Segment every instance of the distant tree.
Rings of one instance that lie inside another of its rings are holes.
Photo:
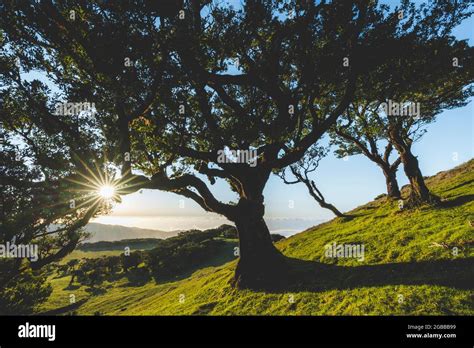
[[[315,199],[321,207],[330,210],[338,217],[344,217],[345,215],[338,210],[333,204],[328,203],[319,189],[318,189],[314,180],[310,179],[309,174],[315,172],[319,165],[320,160],[328,153],[328,149],[314,145],[310,148],[302,159],[288,167],[294,179],[290,180],[287,177],[286,168],[277,174],[281,177],[285,184],[289,184],[304,183],[311,197]]]
[[[160,279],[169,277],[173,275],[173,270],[174,264],[169,262],[175,254],[172,252],[176,249],[168,247],[164,244],[160,244],[155,248],[147,252],[147,255],[145,259],[145,266],[148,268],[155,279]],[[180,262],[181,260],[177,261]]]
[[[87,284],[88,285],[93,288],[94,287],[102,283],[104,280],[105,275],[102,268],[101,270],[100,268],[98,269],[94,269],[88,273],[86,274]]]
[[[364,94],[360,99],[355,99],[333,128],[333,140],[339,147],[337,154],[341,156],[361,153],[380,166],[386,178],[388,196],[395,198],[400,197],[396,176],[397,167],[401,164],[410,183],[409,205],[415,206],[426,203],[439,203],[439,198],[430,193],[425,183],[417,158],[412,151],[412,145],[425,134],[428,125],[436,120],[436,116],[444,110],[465,106],[474,94],[473,84],[474,80],[474,49],[464,40],[457,40],[452,34],[452,30],[474,12],[465,6],[446,1],[433,5],[432,12],[424,16],[420,14],[430,9],[430,4],[423,4],[420,9],[409,3],[402,3],[402,19],[393,17],[379,34],[389,37],[403,35],[410,43],[402,51],[392,52],[392,59],[380,66],[376,74],[383,74],[386,79],[378,81],[369,75],[361,83],[364,87]],[[409,110],[415,110],[419,106],[419,115],[410,114]],[[398,153],[391,162],[390,155],[395,149]],[[445,16],[438,15],[445,12]]]
[[[424,203],[438,203],[438,198],[432,195],[427,188],[416,157],[412,152],[412,145],[421,139],[427,130],[427,126],[436,120],[436,116],[445,109],[456,108],[467,104],[469,97],[474,95],[472,84],[474,80],[474,71],[472,66],[466,65],[464,69],[444,66],[445,71],[437,68],[438,72],[429,74],[430,81],[425,81],[427,86],[425,91],[410,92],[409,87],[401,83],[398,94],[392,93],[390,98],[352,104],[334,127],[332,133],[332,143],[338,146],[336,152],[339,157],[362,154],[375,163],[381,168],[386,179],[388,197],[397,199],[401,197],[396,175],[399,165],[403,164],[405,173],[409,180],[411,189],[409,200],[412,205],[418,205]],[[413,107],[418,103],[420,115],[389,115],[386,109],[393,103],[399,103],[408,114],[408,108]],[[455,55],[465,62],[470,60],[473,55],[472,49],[467,49],[462,43],[459,47],[451,48],[451,54]],[[393,160],[389,159],[395,149],[398,153]],[[446,46],[439,44],[438,49],[449,50]],[[445,57],[445,61],[449,61],[449,57]],[[446,53],[437,52],[442,55]]]
[[[75,278],[77,274],[76,272],[77,270],[77,266],[78,266],[80,261],[77,259],[73,259],[69,261],[68,261],[67,265],[69,274],[71,275],[71,277],[69,285],[70,287],[74,282]]]
[[[111,274],[115,274],[116,273],[120,270],[121,260],[120,256],[110,256],[106,258],[105,259],[105,265],[104,265],[109,273]]]
[[[368,102],[362,105],[353,102],[346,112],[338,121],[331,133],[332,138],[331,143],[337,146],[335,153],[339,158],[361,154],[365,156],[370,160],[380,167],[385,177],[387,193],[388,198],[399,199],[401,195],[396,175],[398,168],[401,163],[401,159],[398,155],[394,160],[390,158],[394,151],[394,147],[392,143],[388,141],[388,135],[385,129],[382,125],[384,121],[383,117],[379,112],[380,103],[370,103]]]
[[[439,204],[439,198],[431,193],[425,183],[424,178],[420,169],[417,157],[413,154],[412,149],[413,143],[417,141],[425,134],[427,125],[435,121],[436,117],[442,110],[460,107],[467,105],[468,99],[474,95],[474,90],[472,85],[467,88],[463,88],[474,82],[474,68],[471,63],[470,71],[449,74],[446,78],[439,79],[437,82],[430,85],[430,90],[424,92],[420,98],[417,94],[407,98],[410,105],[412,99],[421,105],[421,117],[408,117],[404,116],[392,117],[388,117],[387,128],[388,139],[393,145],[399,154],[403,167],[404,171],[410,182],[410,194],[408,200],[409,205],[415,206],[426,203]],[[474,60],[474,51],[470,49],[466,51],[470,58],[465,57],[467,62]]]
[[[142,263],[143,259],[140,251],[135,251],[128,254],[130,255],[123,254],[120,256],[122,268],[126,272],[131,268],[133,269],[137,267]]]

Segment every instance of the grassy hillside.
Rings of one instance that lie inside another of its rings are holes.
[[[229,284],[236,261],[217,267],[209,267],[197,271],[188,278],[159,285],[152,281],[140,287],[131,287],[124,281],[106,284],[100,293],[91,293],[82,287],[65,291],[69,278],[53,279],[54,292],[49,301],[43,306],[43,310],[67,306],[71,293],[86,301],[75,309],[78,314],[129,315],[318,315],[447,315],[451,314],[474,315],[474,259],[473,254],[474,228],[474,159],[454,169],[427,179],[427,184],[433,192],[443,198],[443,207],[424,207],[410,211],[400,211],[397,202],[389,202],[383,197],[349,212],[352,218],[335,219],[277,243],[279,249],[287,256],[293,258],[295,275],[286,288],[269,292],[232,289]],[[363,244],[366,248],[363,262],[353,258],[326,258],[324,245],[335,242],[341,244]]]
[[[158,245],[163,240],[152,238],[144,238],[142,239],[126,239],[118,241],[103,241],[92,243],[85,242],[80,245],[77,249],[83,251],[101,251],[118,250],[122,251],[127,247],[134,250],[148,250],[152,249]]]
[[[122,254],[126,246],[133,250],[149,250],[156,246],[160,239],[154,239],[151,238],[147,239],[128,239],[117,241],[104,241],[92,243],[85,243],[81,245],[75,250],[60,261],[60,264],[64,264],[73,259],[92,259],[110,256],[118,256]]]
[[[68,255],[60,261],[60,264],[65,264],[69,261],[73,259],[92,259],[109,256],[118,256],[124,252],[121,250],[110,250],[92,251],[74,250],[73,252]]]

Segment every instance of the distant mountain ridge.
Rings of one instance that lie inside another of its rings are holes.
[[[133,239],[152,238],[165,239],[171,237],[177,236],[180,231],[179,230],[166,232],[165,231],[150,229],[145,229],[134,227],[129,227],[118,225],[112,225],[96,223],[90,223],[86,225],[85,230],[91,234],[91,237],[84,242],[93,243],[101,241],[117,241],[127,239]]]

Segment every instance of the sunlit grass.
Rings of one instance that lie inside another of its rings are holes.
[[[421,285],[404,284],[403,279],[398,285],[389,285],[390,275],[379,281],[383,285],[371,286],[363,285],[351,288],[334,288],[318,291],[292,291],[276,293],[232,289],[229,283],[236,263],[234,261],[222,266],[200,269],[187,279],[157,285],[152,281],[142,286],[132,288],[123,283],[107,284],[106,293],[96,296],[90,295],[88,301],[78,308],[78,314],[91,315],[97,312],[106,315],[186,315],[194,314],[231,315],[437,315],[474,315],[473,290],[424,283],[421,275]],[[447,200],[461,202],[453,206],[440,208],[424,207],[413,211],[401,212],[395,202],[391,203],[381,198],[349,212],[356,217],[351,220],[335,219],[277,243],[278,247],[286,256],[352,268],[357,272],[357,267],[364,265],[427,263],[443,260],[450,261],[474,257],[472,248],[469,243],[473,238],[473,229],[469,223],[474,220],[474,202],[471,197],[474,191],[474,160],[462,166],[428,179],[427,183],[434,193]],[[364,243],[366,247],[365,259],[362,263],[353,259],[329,259],[324,257],[324,245],[333,241],[340,243]],[[50,308],[60,295],[64,300],[68,292],[53,283],[54,291],[45,308]],[[434,263],[432,269],[443,279],[454,281],[457,275],[441,271]],[[455,256],[452,249],[436,246],[436,242],[460,247]],[[314,280],[329,283],[331,279],[319,278],[315,273]],[[459,269],[462,274],[472,274],[472,269]],[[184,301],[179,300],[184,294]]]

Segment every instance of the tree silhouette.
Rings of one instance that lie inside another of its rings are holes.
[[[404,40],[411,42],[401,50],[392,51],[392,59],[387,64],[380,66],[377,75],[384,71],[382,81],[367,76],[363,98],[354,101],[332,132],[337,135],[335,142],[340,146],[339,155],[345,152],[349,155],[362,153],[382,168],[387,181],[387,190],[390,197],[398,198],[399,194],[395,178],[395,174],[400,161],[410,184],[411,190],[409,198],[409,205],[440,202],[438,198],[431,194],[426,186],[416,157],[412,152],[412,145],[421,138],[426,131],[426,126],[436,120],[436,116],[444,110],[464,106],[474,94],[473,83],[474,79],[473,48],[464,40],[457,40],[452,34],[452,29],[474,12],[464,7],[448,2],[442,2],[433,6],[426,16],[419,14],[429,9],[429,4],[422,5],[419,9],[407,3],[401,7],[400,17],[390,20],[379,34],[397,38],[403,30]],[[419,105],[418,115],[411,115],[407,110]],[[390,164],[390,154],[394,148],[399,154]],[[383,153],[378,151],[379,139],[384,147]],[[390,110],[386,109],[395,104]],[[444,17],[438,14],[445,13]]]
[[[319,165],[320,160],[327,154],[328,150],[327,148],[321,147],[315,145],[310,148],[302,159],[296,163],[289,166],[289,171],[292,175],[294,179],[289,181],[286,174],[286,168],[277,174],[281,177],[285,184],[289,184],[304,183],[311,197],[315,199],[321,207],[330,210],[338,217],[345,217],[345,215],[338,210],[333,204],[326,202],[326,199],[318,188],[314,180],[309,177],[311,173],[315,172]]]
[[[352,103],[351,105],[338,121],[331,133],[332,138],[331,143],[337,146],[336,154],[339,158],[353,155],[362,154],[381,168],[385,177],[388,197],[398,200],[401,196],[396,176],[396,173],[401,162],[401,158],[399,157],[392,161],[390,157],[393,153],[394,147],[392,143],[386,140],[389,138],[385,127],[382,126],[385,120],[379,112],[380,103],[367,103],[363,105]],[[383,146],[383,150],[379,149]]]

